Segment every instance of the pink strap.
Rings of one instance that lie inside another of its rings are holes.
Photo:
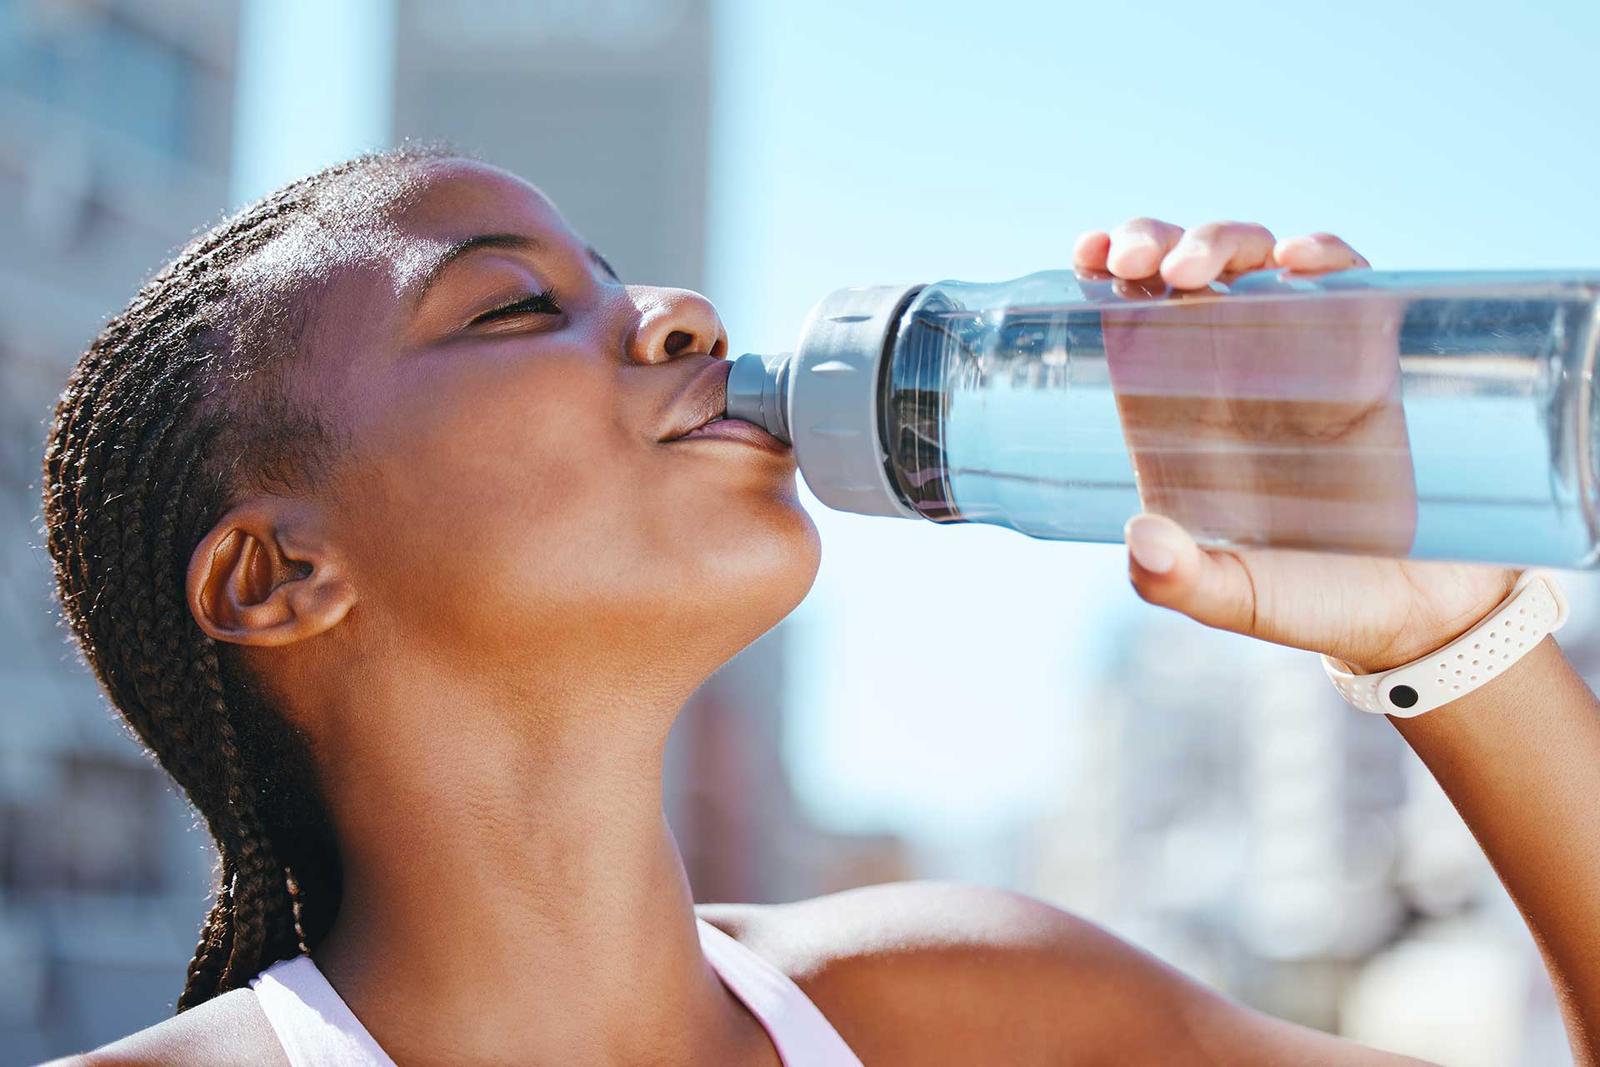
[[[765,1027],[785,1067],[863,1067],[858,1058],[804,992],[788,977],[725,932],[703,920],[697,920],[703,953],[726,985]]]

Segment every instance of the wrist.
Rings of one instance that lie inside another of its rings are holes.
[[[1501,580],[1491,585],[1474,602],[1461,607],[1447,618],[1421,623],[1410,622],[1394,633],[1382,644],[1356,656],[1340,656],[1336,653],[1328,653],[1348,664],[1359,674],[1376,674],[1410,663],[1439,651],[1471,630],[1496,610],[1509,597],[1523,571],[1506,569]]]
[[[1515,664],[1544,637],[1562,626],[1567,616],[1567,604],[1553,573],[1535,568],[1523,573],[1514,584],[1510,594],[1467,630],[1437,649],[1375,673],[1324,654],[1323,667],[1342,696],[1359,710],[1402,717],[1417,716],[1467,695]]]

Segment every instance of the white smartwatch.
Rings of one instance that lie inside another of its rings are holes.
[[[1456,699],[1488,682],[1566,622],[1569,606],[1551,572],[1534,568],[1523,573],[1506,599],[1470,630],[1435,652],[1389,670],[1373,674],[1355,673],[1347,663],[1324,655],[1322,664],[1341,696],[1361,711],[1400,717],[1415,717]]]

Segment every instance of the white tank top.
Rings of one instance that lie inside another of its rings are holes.
[[[308,955],[275,963],[249,982],[292,1067],[396,1067],[332,987]],[[861,1067],[861,1063],[813,1003],[786,975],[724,932],[701,919],[697,921],[702,951],[727,987],[763,1025],[786,1067]]]

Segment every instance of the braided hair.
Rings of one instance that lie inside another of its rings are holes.
[[[314,488],[340,443],[305,403],[296,401],[288,371],[304,346],[320,285],[413,191],[425,163],[446,154],[435,149],[406,149],[360,157],[287,185],[194,239],[107,324],[78,362],[57,404],[46,448],[43,488],[46,535],[63,612],[83,656],[134,734],[179,786],[209,830],[217,851],[216,892],[176,1007],[180,1012],[245,983],[267,965],[315,947],[336,917],[341,889],[339,856],[305,736],[274,708],[272,696],[242,666],[235,646],[220,644],[202,632],[186,605],[185,579],[191,553],[220,516],[249,491]]]

